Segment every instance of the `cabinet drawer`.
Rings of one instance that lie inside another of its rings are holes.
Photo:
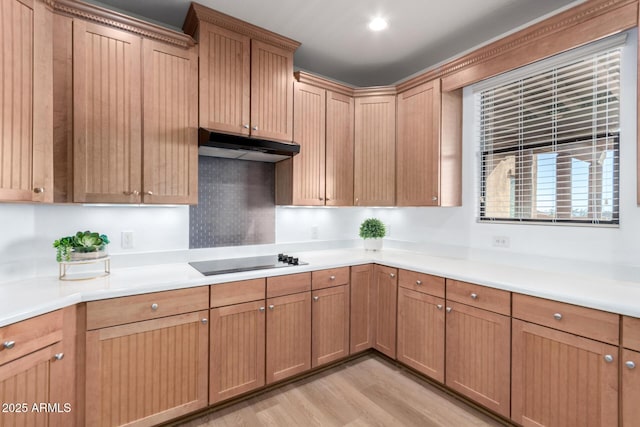
[[[520,294],[513,294],[513,317],[530,322],[589,338],[615,345],[619,344],[619,316],[615,314],[564,303]]]
[[[311,290],[311,273],[301,273],[296,274],[281,276],[267,278],[267,298],[269,298],[303,292]]]
[[[186,313],[208,309],[209,297],[209,286],[194,288],[152,293],[91,302],[87,303],[87,329],[89,330],[152,319],[178,314]]]
[[[312,289],[316,290],[321,289],[349,284],[349,267],[343,267],[341,268],[321,270],[312,272]]]
[[[56,311],[0,328],[0,365],[11,361],[62,340],[63,314],[61,310]]]
[[[400,269],[398,283],[400,287],[413,290],[419,292],[428,294],[442,298],[445,298],[445,279],[437,276]]]
[[[446,279],[446,299],[509,316],[511,313],[511,303],[510,292],[469,283],[455,280]]]
[[[210,300],[210,305],[212,308],[266,299],[265,298],[265,288],[266,282],[264,278],[258,279],[232,282],[214,285],[211,285]]]
[[[622,316],[622,337],[623,347],[637,351],[640,351],[640,319],[632,317],[626,316]]]

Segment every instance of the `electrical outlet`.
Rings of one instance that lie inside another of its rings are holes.
[[[316,240],[319,238],[319,227],[316,225],[312,225],[311,228],[311,239]]]
[[[509,248],[510,246],[510,238],[507,236],[493,236],[492,239],[492,246],[502,248]]]
[[[133,231],[122,231],[121,234],[121,248],[124,249],[132,249],[134,246],[134,235]]]

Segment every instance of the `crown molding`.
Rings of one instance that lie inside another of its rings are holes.
[[[353,97],[357,98],[360,97],[381,96],[396,95],[398,92],[396,86],[374,86],[370,87],[355,88]]]
[[[293,52],[300,46],[299,42],[238,19],[196,3],[192,1],[183,26],[183,30],[188,34],[196,38],[199,26],[199,22],[203,21],[249,37]]]
[[[352,97],[354,94],[354,87],[339,83],[330,79],[316,75],[303,71],[296,71],[294,74],[295,79],[299,82],[322,88],[337,93]]]
[[[73,0],[44,0],[45,4],[52,8],[55,12],[74,17],[80,18],[123,30],[151,39],[185,48],[193,47],[195,44],[194,40],[188,35],[114,11],[95,5]]]

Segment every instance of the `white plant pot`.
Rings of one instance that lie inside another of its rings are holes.
[[[368,251],[379,251],[382,249],[383,239],[381,238],[374,238],[372,239],[363,239],[364,245],[364,249]]]

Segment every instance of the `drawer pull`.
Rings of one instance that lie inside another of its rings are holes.
[[[447,313],[449,313],[453,310],[452,309],[451,307],[447,307],[446,310]]]
[[[395,278],[396,275],[394,273],[390,273],[390,277],[393,278]]]
[[[259,312],[264,312],[265,311],[265,307],[259,307]]]
[[[158,310],[159,307],[157,303],[153,303],[151,306],[151,310],[154,311]]]
[[[610,363],[612,363],[614,361],[614,357],[611,355],[605,355],[604,358],[605,362]]]
[[[3,344],[4,349],[10,349],[14,348],[15,344],[15,341],[5,341]]]
[[[56,354],[55,354],[53,358],[58,361],[62,360],[64,357],[64,353],[58,353]]]
[[[422,286],[422,281],[420,280],[416,280],[416,285],[420,286],[421,284]]]
[[[443,309],[443,305],[441,304],[437,304],[436,306],[438,310],[442,310]]]
[[[313,299],[314,301],[318,301],[319,300],[319,296],[314,296]]]
[[[553,315],[554,319],[558,320],[558,321],[562,319],[562,317],[563,317],[561,313],[556,313]]]
[[[201,318],[201,323],[206,325],[208,323],[208,319],[207,318],[203,318],[202,320]]]
[[[470,297],[475,300],[478,299],[478,295],[476,293],[472,293],[471,292]]]
[[[625,361],[625,366],[629,369],[634,369],[635,367],[635,363],[632,361],[627,361],[626,363]]]
[[[270,305],[267,307],[271,310],[274,310],[275,306],[274,305]]]
[[[332,280],[332,281],[336,279],[336,277],[337,276],[334,275],[330,276],[330,280]]]

